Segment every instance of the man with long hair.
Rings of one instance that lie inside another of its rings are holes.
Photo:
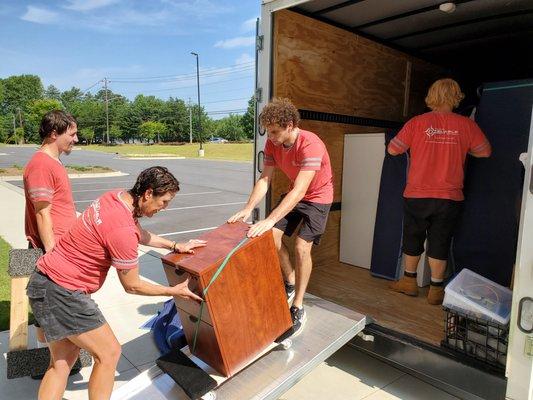
[[[486,137],[474,121],[452,112],[464,97],[457,82],[451,79],[441,79],[432,84],[425,99],[427,105],[432,111],[413,118],[407,122],[399,133],[391,140],[387,151],[393,156],[410,151],[410,163],[404,197],[403,251],[405,262],[404,276],[397,282],[391,284],[391,289],[411,296],[418,296],[418,289],[416,281],[417,267],[421,255],[424,251],[424,243],[427,237],[427,252],[431,274],[431,282],[427,300],[430,304],[437,305],[442,304],[444,293],[443,283],[451,241],[456,224],[461,214],[464,198],[463,192],[464,168],[467,154],[476,157],[490,157],[491,147]]]

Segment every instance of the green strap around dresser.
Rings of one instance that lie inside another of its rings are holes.
[[[208,284],[203,291],[203,299],[201,303],[200,308],[199,314],[197,318],[194,335],[192,348],[191,349],[191,354],[193,354],[196,347],[198,334],[204,307],[205,301],[206,296],[210,287],[215,281],[224,269],[232,255],[244,244],[249,240],[245,237],[228,253],[221,264],[218,268]]]

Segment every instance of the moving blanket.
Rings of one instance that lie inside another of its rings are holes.
[[[477,113],[476,120],[492,145],[492,156],[487,159],[468,158],[465,174],[465,206],[462,219],[458,226],[453,245],[453,252],[457,273],[463,268],[467,268],[487,278],[504,286],[509,286],[516,255],[520,206],[524,175],[523,165],[519,160],[520,154],[527,151],[533,101],[533,80],[492,83],[484,85]]]
[[[401,269],[402,250],[403,202],[403,193],[406,184],[408,165],[408,155],[404,154],[396,156],[392,156],[387,153],[386,148],[391,139],[400,131],[392,130],[385,133],[384,156],[380,185],[372,251],[371,265],[370,270],[372,275],[393,280],[398,279]]]
[[[165,354],[174,349],[180,349],[187,345],[186,339],[173,297],[164,303],[163,307],[156,317],[151,329],[155,343],[162,354]]]

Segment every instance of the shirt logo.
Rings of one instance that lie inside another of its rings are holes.
[[[100,225],[102,222],[102,220],[100,218],[100,213],[99,215],[100,209],[100,203],[99,199],[96,199],[91,205],[92,208],[94,213],[94,221],[96,225]]]
[[[440,128],[435,128],[431,126],[425,130],[426,135],[431,138],[435,135],[458,135],[458,131],[451,130],[447,130]]]

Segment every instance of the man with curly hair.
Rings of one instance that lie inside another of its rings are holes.
[[[303,303],[304,294],[309,281],[312,268],[311,248],[313,244],[318,245],[326,226],[328,215],[333,198],[333,184],[330,160],[326,147],[322,141],[316,134],[299,128],[300,116],[295,106],[287,99],[275,99],[265,107],[260,115],[260,124],[266,131],[268,136],[264,151],[264,168],[260,178],[256,183],[245,207],[230,218],[228,222],[244,221],[248,219],[254,208],[267,193],[275,168],[279,168],[288,177],[291,182],[288,192],[281,196],[280,201],[267,217],[251,226],[248,233],[248,237],[256,237],[272,229],[282,268],[288,300],[293,302],[290,309],[292,317],[294,334],[299,333],[306,319]],[[291,263],[287,247],[282,240],[283,235],[291,236],[298,229],[294,250],[295,256],[295,266]]]
[[[410,164],[404,198],[403,250],[405,262],[404,276],[398,281],[392,284],[390,289],[412,296],[418,296],[418,289],[416,279],[417,266],[421,255],[424,251],[424,240],[428,241],[427,253],[431,274],[431,280],[427,300],[429,304],[438,305],[442,304],[444,293],[443,282],[451,240],[457,222],[460,216],[464,199],[463,191],[464,167],[467,154],[477,157],[490,157],[491,147],[486,137],[474,121],[452,112],[464,97],[457,82],[451,79],[441,79],[432,84],[424,101],[432,111],[410,119],[388,145],[388,153],[394,156],[410,150]]]

